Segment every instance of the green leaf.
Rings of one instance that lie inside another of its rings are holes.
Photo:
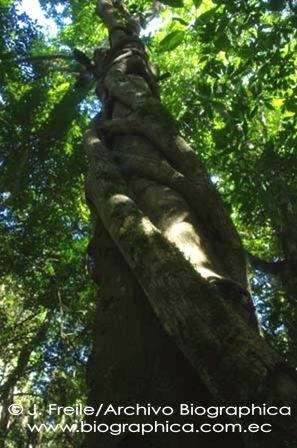
[[[172,76],[171,75],[171,74],[170,72],[166,72],[164,73],[159,76],[158,81],[162,81],[167,79]]]
[[[193,0],[193,2],[196,8],[198,9],[201,5],[203,1],[204,0]]]
[[[217,36],[217,37],[214,41],[214,45],[217,51],[226,51],[230,49],[231,44],[228,38],[225,34],[221,34]]]
[[[187,22],[181,18],[179,17],[175,17],[171,20],[176,21],[185,26],[188,26],[188,22]]]
[[[264,100],[264,103],[266,107],[270,110],[275,111],[275,109],[272,104],[268,101]]]
[[[293,99],[288,99],[286,102],[286,107],[288,111],[293,112],[297,112],[297,108],[296,101]]]
[[[183,42],[185,35],[185,31],[177,30],[169,34],[160,42],[159,47],[160,52],[171,51],[173,50]]]
[[[183,0],[161,0],[161,3],[165,4],[172,7],[183,7],[184,5],[184,4]]]
[[[212,9],[207,11],[200,15],[196,20],[193,26],[195,29],[199,29],[202,25],[204,25],[214,17],[215,12],[214,8]]]
[[[268,6],[268,8],[272,11],[278,11],[282,10],[285,6],[286,3],[285,0],[270,0]]]

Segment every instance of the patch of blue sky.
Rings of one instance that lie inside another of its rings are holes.
[[[21,0],[18,5],[18,11],[20,14],[25,12],[31,19],[37,21],[43,32],[50,37],[55,37],[58,32],[58,27],[53,18],[48,18],[45,14],[40,5],[39,0]],[[164,24],[164,18],[157,17],[152,19],[145,29],[141,33],[142,36],[147,36],[155,34]],[[55,8],[57,13],[59,14],[63,13],[64,7],[62,4],[58,4]],[[71,18],[63,18],[63,24],[67,25],[71,23]]]
[[[80,105],[80,109],[82,112],[87,114],[90,119],[94,118],[100,111],[102,107],[102,104],[98,98],[94,95],[89,95],[86,99],[82,101]]]
[[[216,175],[213,175],[209,178],[211,178],[211,182],[216,185],[220,183],[221,180],[220,176]]]
[[[26,13],[31,19],[36,21],[41,28],[45,35],[49,37],[55,37],[58,33],[58,27],[54,19],[46,16],[40,5],[39,0],[21,0],[17,8],[19,13]],[[55,8],[57,13],[62,13],[65,7],[61,4],[59,4]],[[63,18],[63,24],[67,25],[71,23],[71,18]]]
[[[33,20],[37,21],[37,22],[45,33],[52,37],[57,36],[58,28],[54,20],[46,17],[42,9],[38,0],[22,0],[18,7],[18,13],[25,13]]]
[[[156,17],[150,21],[144,30],[142,30],[141,35],[143,36],[147,36],[155,34],[164,24],[164,22],[163,18],[159,17]]]

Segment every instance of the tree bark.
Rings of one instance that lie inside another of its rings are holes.
[[[280,305],[283,311],[279,311],[279,321],[284,327],[288,336],[287,341],[287,348],[286,355],[294,364],[296,361],[297,335],[296,323],[297,325],[297,302],[296,298],[297,284],[296,274],[297,262],[297,215],[295,209],[293,200],[289,195],[282,198],[280,208],[281,218],[281,225],[275,222],[274,226],[279,248],[284,259],[277,261],[267,261],[248,253],[248,259],[251,265],[254,269],[259,270],[270,276],[275,287],[283,296],[285,300],[285,307]],[[273,216],[270,218],[273,220]]]
[[[87,196],[96,222],[94,236],[88,249],[94,260],[94,276],[99,288],[93,350],[89,365],[90,402],[95,408],[101,402],[125,405],[132,403],[161,403],[199,402],[220,404],[278,400],[284,403],[295,401],[297,397],[296,379],[291,371],[267,345],[260,333],[257,319],[248,288],[245,257],[240,239],[207,175],[202,163],[180,135],[173,119],[160,102],[155,71],[138,36],[138,25],[119,2],[100,0],[97,12],[109,31],[110,48],[100,59],[101,66],[97,68],[98,84],[97,90],[103,105],[100,115],[95,118],[86,134],[85,143],[90,162],[90,169],[86,184]],[[146,438],[110,437],[97,433],[89,433],[87,447],[108,446],[133,447],[166,446],[177,447],[183,443],[197,447],[197,440],[206,447],[222,440],[222,436],[195,437],[154,435]],[[245,446],[233,433],[225,436],[231,446]],[[281,428],[279,434],[286,432],[286,428]]]
[[[5,443],[11,420],[11,415],[8,410],[9,405],[13,403],[13,393],[18,381],[28,373],[28,366],[31,355],[36,346],[37,346],[45,340],[50,323],[49,315],[38,329],[35,334],[22,348],[18,356],[17,364],[7,376],[4,383],[0,385],[0,398],[2,406],[0,414],[0,442]]]

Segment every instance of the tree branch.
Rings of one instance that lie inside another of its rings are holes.
[[[156,0],[155,0],[150,10],[145,13],[145,19],[147,23],[151,20],[155,18],[156,18],[159,13],[164,7],[164,6],[160,1]]]
[[[297,11],[297,6],[293,4],[295,3],[294,2],[293,0],[289,0],[289,2],[288,0],[289,6],[292,12],[296,13]]]
[[[125,8],[122,1],[118,0],[116,6],[114,0],[98,0],[96,12],[102,20],[104,24],[108,29],[110,34],[116,31],[124,32],[126,34],[138,35],[140,30],[139,25],[137,19],[135,21],[133,18],[128,12]]]
[[[56,53],[58,54],[42,55],[28,56],[23,58],[12,60],[12,62],[20,64],[21,63],[28,63],[38,61],[47,61],[59,59],[70,60],[74,60],[76,59],[74,54],[70,54]]]
[[[247,257],[249,262],[253,268],[261,271],[271,275],[278,276],[282,274],[287,268],[289,264],[288,260],[275,261],[275,262],[271,261],[267,261],[261,258],[250,253],[247,253]]]
[[[19,354],[17,364],[13,370],[9,374],[4,384],[1,385],[0,390],[0,395],[2,398],[7,396],[16,384],[26,371],[30,358],[33,349],[44,340],[45,337],[50,324],[50,313],[49,311],[45,321],[41,325],[34,336],[23,346]]]

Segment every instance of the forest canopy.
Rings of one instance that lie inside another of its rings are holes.
[[[85,380],[87,360],[90,352],[96,297],[93,284],[92,261],[88,253],[92,222],[85,196],[85,178],[89,165],[83,146],[83,136],[100,103],[95,91],[95,81],[89,75],[81,55],[91,61],[97,51],[108,46],[107,30],[95,13],[96,3],[84,0],[39,0],[43,14],[55,24],[55,29],[47,30],[25,12],[20,1],[0,0],[0,195],[0,249],[1,253],[0,314],[0,394],[2,403],[16,402],[25,405],[34,401],[44,408],[50,403],[85,403],[88,389]],[[241,237],[248,262],[250,283],[257,310],[269,344],[293,366],[297,367],[297,166],[296,143],[296,5],[294,0],[163,0],[152,13],[152,2],[147,0],[125,2],[130,13],[143,17],[141,39],[157,69],[162,101],[175,119],[181,132],[203,161]],[[39,446],[15,419],[2,411],[0,418],[0,439],[10,448],[21,446]],[[44,434],[42,441],[52,447],[61,446],[61,435]],[[78,436],[63,435],[63,447],[78,447]]]

